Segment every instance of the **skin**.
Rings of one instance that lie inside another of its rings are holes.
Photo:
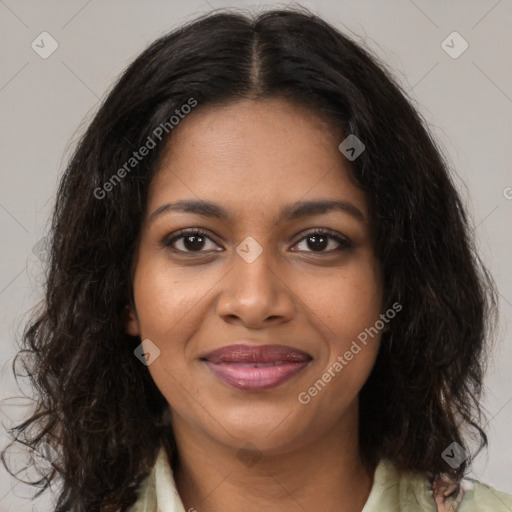
[[[344,136],[305,108],[276,98],[256,101],[248,99],[222,106],[200,106],[176,126],[149,190],[147,210],[136,255],[133,279],[135,306],[130,308],[126,328],[129,334],[153,341],[161,353],[147,368],[169,404],[181,463],[174,477],[186,511],[193,507],[199,512],[229,512],[238,510],[360,512],[369,495],[375,467],[365,467],[358,449],[358,395],[371,370],[378,352],[380,335],[374,337],[307,405],[299,403],[298,394],[309,389],[349,348],[353,340],[383,314],[381,271],[371,242],[367,196],[350,179],[347,159],[337,149]],[[205,353],[244,340],[254,344],[285,344],[305,351],[313,358],[294,378],[270,390],[249,392],[233,388],[214,376],[200,359]],[[336,199],[352,203],[362,214],[362,220],[344,211],[331,211],[284,222],[276,220],[284,206],[298,201]],[[199,199],[213,202],[229,210],[230,219],[216,219],[190,212],[168,211],[149,220],[150,215],[161,205],[183,199]],[[181,228],[206,229],[209,238],[193,246],[181,237],[167,248],[160,243]],[[328,228],[351,241],[349,249],[330,238],[322,248],[303,233],[312,228]],[[247,263],[235,250],[250,235],[263,249],[257,260]]]

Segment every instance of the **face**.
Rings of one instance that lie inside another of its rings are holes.
[[[126,331],[142,338],[147,352],[161,351],[147,369],[170,405],[174,432],[188,432],[238,449],[249,442],[267,453],[279,453],[314,441],[327,432],[355,424],[358,394],[371,370],[379,348],[380,334],[361,344],[361,334],[377,323],[383,310],[380,268],[374,254],[370,232],[367,197],[349,178],[348,163],[337,147],[344,138],[310,112],[281,99],[261,101],[245,100],[224,106],[198,108],[186,117],[174,131],[149,190],[148,206],[141,233],[133,277],[135,309],[131,309]]]

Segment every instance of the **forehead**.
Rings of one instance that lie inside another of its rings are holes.
[[[220,106],[199,106],[179,123],[168,142],[150,187],[148,202],[149,209],[158,207],[163,202],[183,198],[201,198],[232,205],[239,210],[260,205],[263,209],[276,207],[280,204],[321,196],[325,197],[351,199],[362,211],[366,210],[366,195],[351,181],[349,164],[337,147],[343,139],[341,131],[306,108],[281,99],[268,99],[263,101],[244,100]]]

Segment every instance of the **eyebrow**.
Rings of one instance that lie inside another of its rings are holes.
[[[309,216],[324,214],[333,211],[341,211],[347,213],[357,220],[365,222],[365,215],[353,204],[344,200],[311,200],[307,201],[297,202],[284,207],[278,219],[278,222],[285,222]],[[231,216],[228,211],[219,205],[208,201],[189,199],[166,203],[157,208],[150,216],[148,220],[151,223],[160,215],[174,211],[186,212],[207,217],[217,218],[223,220],[231,220]]]

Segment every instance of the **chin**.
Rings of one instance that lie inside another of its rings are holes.
[[[225,431],[222,427],[216,433],[222,437],[222,443],[231,446],[236,449],[249,449],[250,446],[267,455],[275,455],[299,448],[303,445],[307,444],[308,440],[313,435],[307,435],[306,432],[313,432],[317,428],[307,424],[304,414],[300,415],[300,410],[290,414],[290,409],[280,408],[277,415],[275,411],[266,413],[266,416],[260,408],[252,412],[235,412],[235,417],[230,418],[229,413],[223,415]]]

